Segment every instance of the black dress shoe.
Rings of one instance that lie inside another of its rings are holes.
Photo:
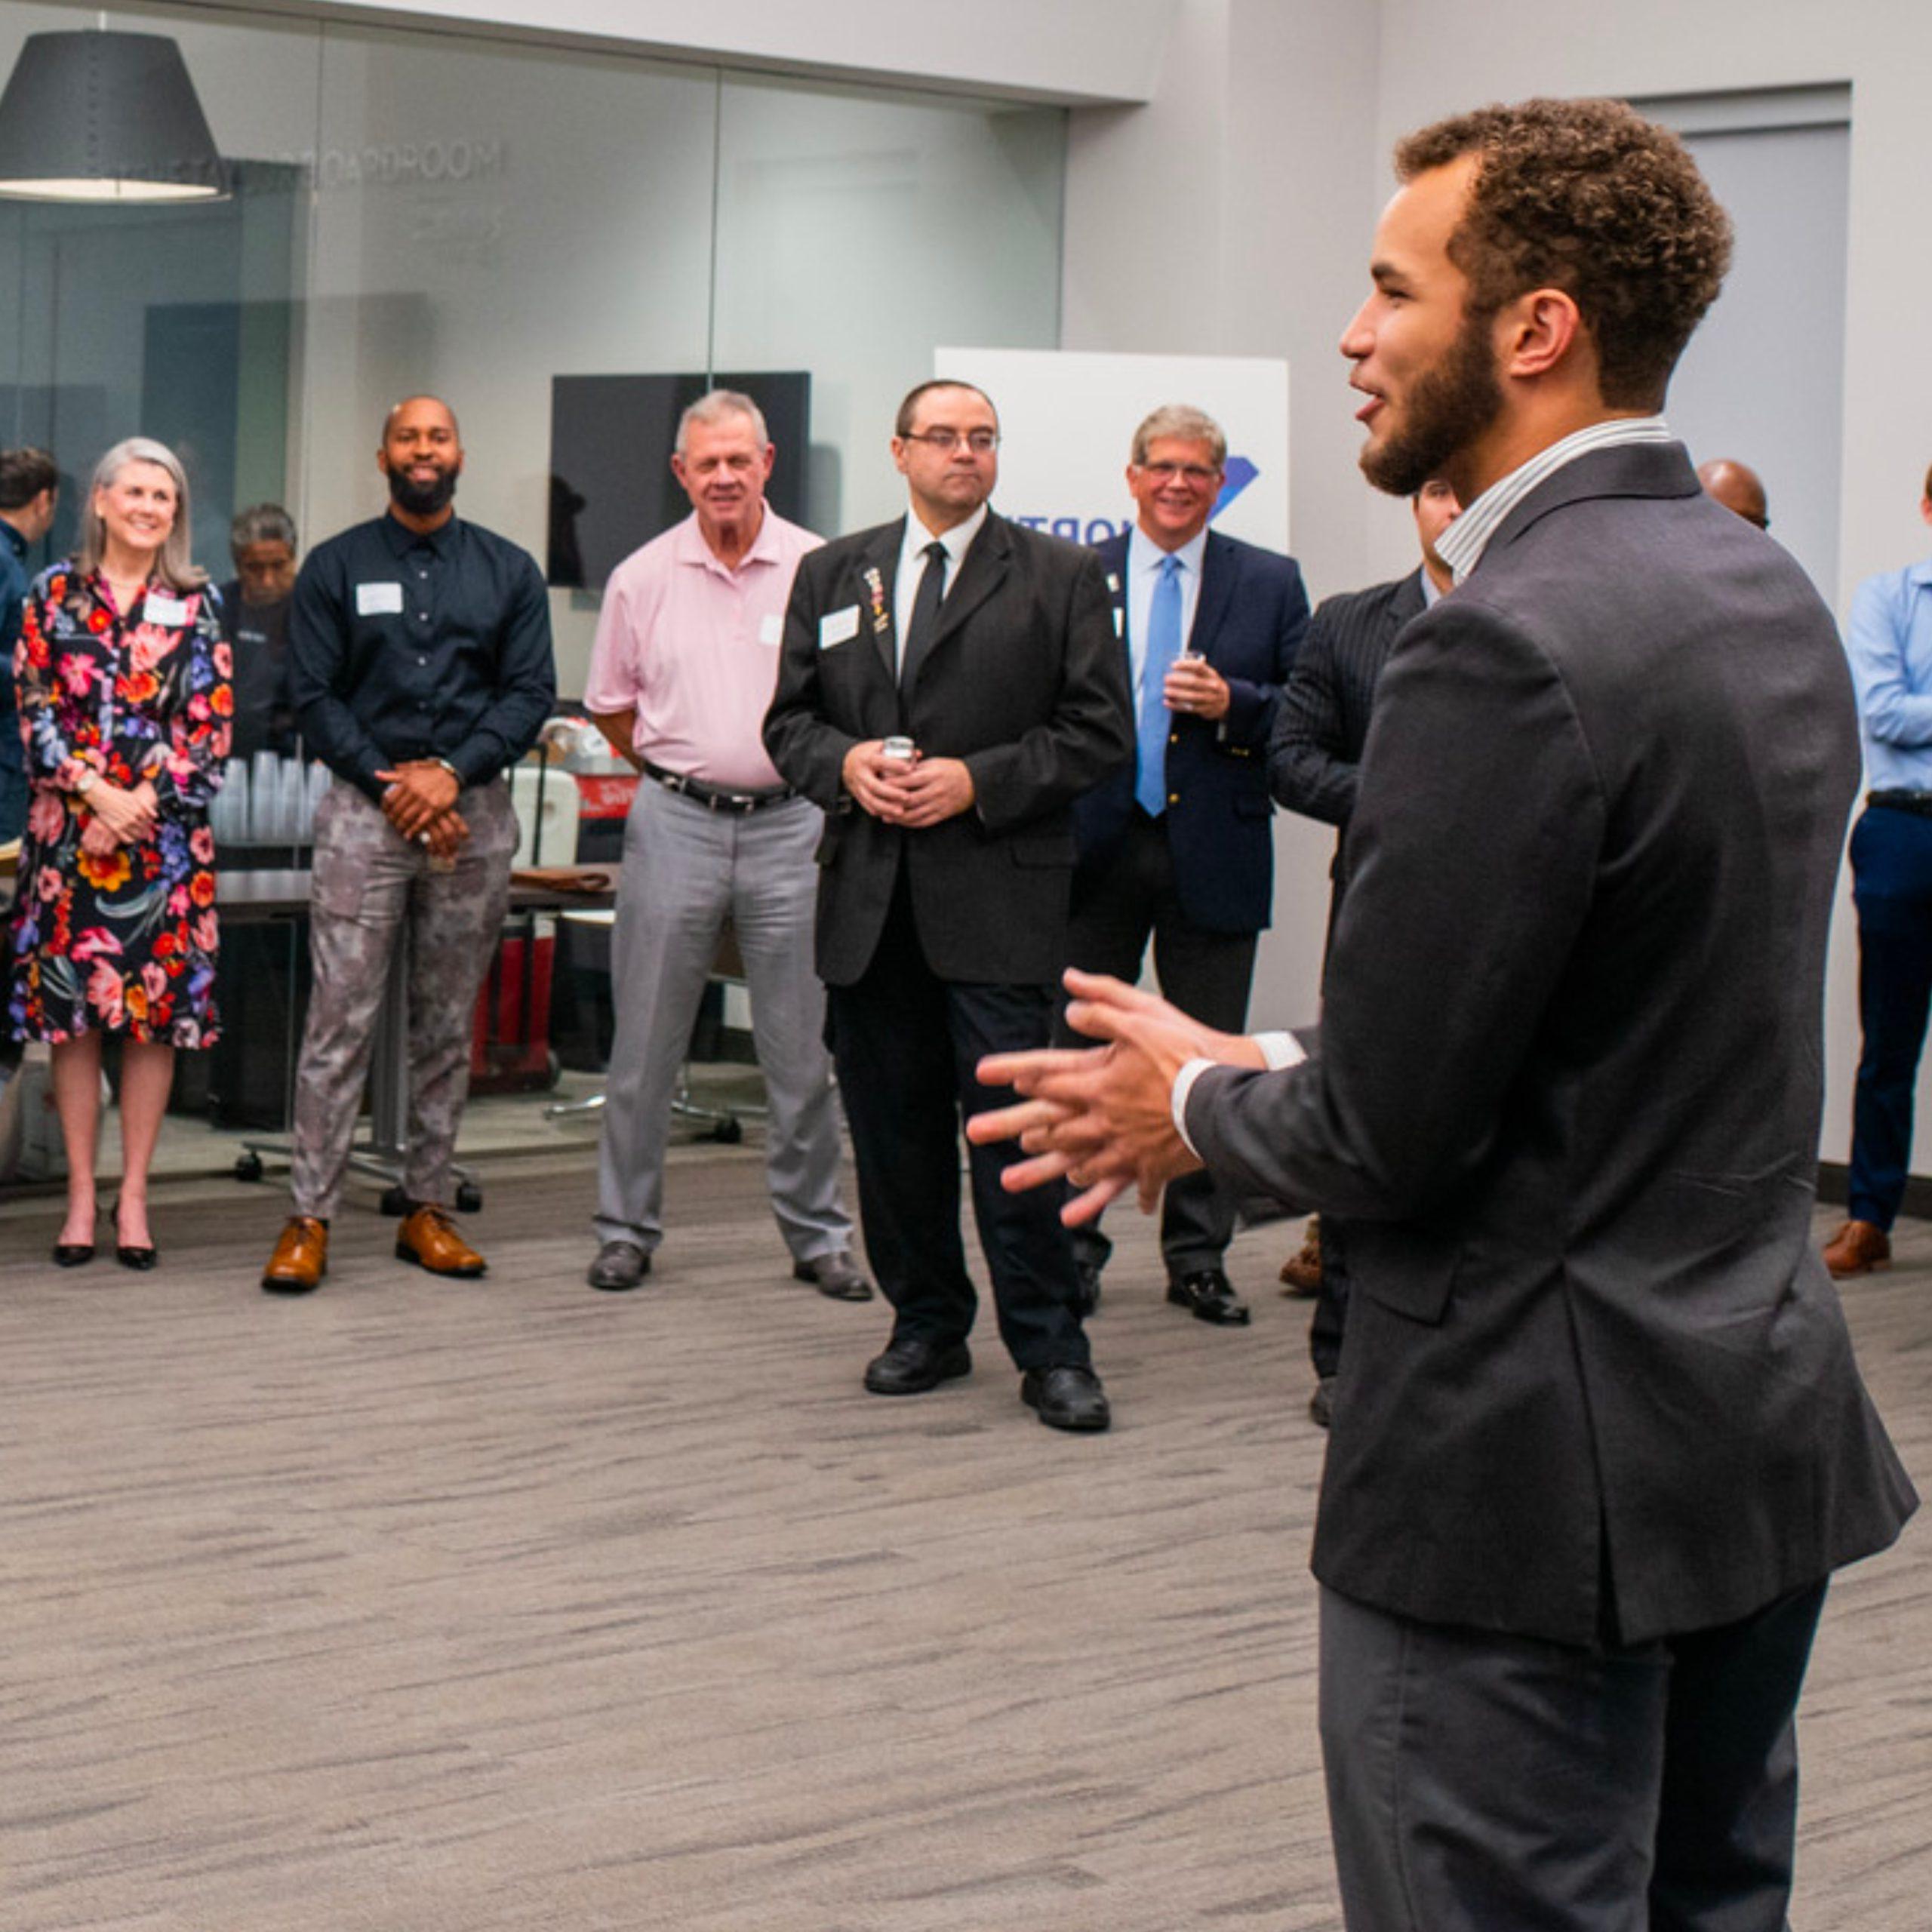
[[[57,1243],[51,1251],[54,1265],[63,1268],[72,1268],[87,1264],[93,1260],[96,1251],[95,1244],[91,1241],[84,1243]]]
[[[859,1302],[872,1299],[873,1289],[845,1251],[837,1251],[795,1263],[792,1272],[795,1278],[814,1285],[823,1296],[840,1301]]]
[[[1097,1312],[1102,1299],[1101,1269],[1097,1264],[1076,1258],[1076,1290],[1073,1303],[1074,1313],[1083,1321]]]
[[[972,1365],[966,1343],[937,1344],[915,1337],[896,1338],[866,1369],[863,1380],[867,1391],[884,1395],[906,1395],[928,1392],[945,1381],[969,1375]]]
[[[1110,1425],[1110,1408],[1098,1376],[1090,1368],[1074,1364],[1026,1370],[1022,1379],[1021,1395],[1023,1402],[1036,1411],[1042,1423],[1064,1430],[1088,1432],[1105,1431]]]
[[[1187,1309],[1197,1318],[1215,1325],[1247,1325],[1251,1319],[1248,1307],[1236,1295],[1223,1272],[1219,1267],[1190,1272],[1169,1281],[1166,1297],[1169,1303]]]
[[[648,1253],[635,1243],[620,1239],[603,1242],[586,1274],[589,1284],[601,1291],[618,1292],[635,1289],[651,1272],[652,1259]]]

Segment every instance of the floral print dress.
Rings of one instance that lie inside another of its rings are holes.
[[[176,593],[156,582],[124,614],[100,574],[82,574],[70,560],[42,572],[29,589],[13,666],[31,797],[20,859],[6,1020],[14,1037],[61,1043],[99,1027],[140,1041],[206,1047],[217,1035],[213,996],[217,943],[214,843],[206,816],[229,749],[231,652],[221,635],[217,599],[207,587]],[[82,851],[82,838],[93,816],[76,784],[87,770],[124,789],[148,779],[158,801],[155,830],[148,839],[97,856]]]

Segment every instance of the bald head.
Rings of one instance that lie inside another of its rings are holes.
[[[1718,458],[1700,466],[1696,474],[1706,494],[1741,518],[1761,528],[1768,528],[1767,503],[1764,488],[1759,478],[1749,466],[1733,460]]]
[[[463,453],[454,413],[439,398],[423,395],[408,397],[393,406],[386,418],[377,462],[388,480],[392,512],[407,527],[426,532],[441,526],[454,514],[451,502],[463,464]]]
[[[453,435],[460,438],[460,430],[454,411],[442,398],[426,392],[408,396],[392,405],[383,419],[383,436],[386,440],[390,429],[398,418],[407,414],[413,418],[426,414],[440,417]]]

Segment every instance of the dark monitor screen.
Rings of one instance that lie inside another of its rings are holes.
[[[550,503],[546,574],[551,586],[601,591],[614,567],[630,552],[688,515],[691,503],[669,467],[678,421],[684,409],[713,387],[742,391],[758,404],[780,457],[766,491],[767,500],[782,517],[804,522],[811,380],[807,371],[558,377],[552,379]]]

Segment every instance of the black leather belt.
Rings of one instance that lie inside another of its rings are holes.
[[[1867,795],[1867,805],[1899,810],[1924,817],[1932,817],[1932,792],[1898,789],[1873,790]]]
[[[799,795],[794,788],[786,786],[752,791],[735,792],[714,787],[699,780],[665,769],[647,760],[641,761],[644,773],[671,791],[688,798],[711,811],[744,816],[791,800]]]

